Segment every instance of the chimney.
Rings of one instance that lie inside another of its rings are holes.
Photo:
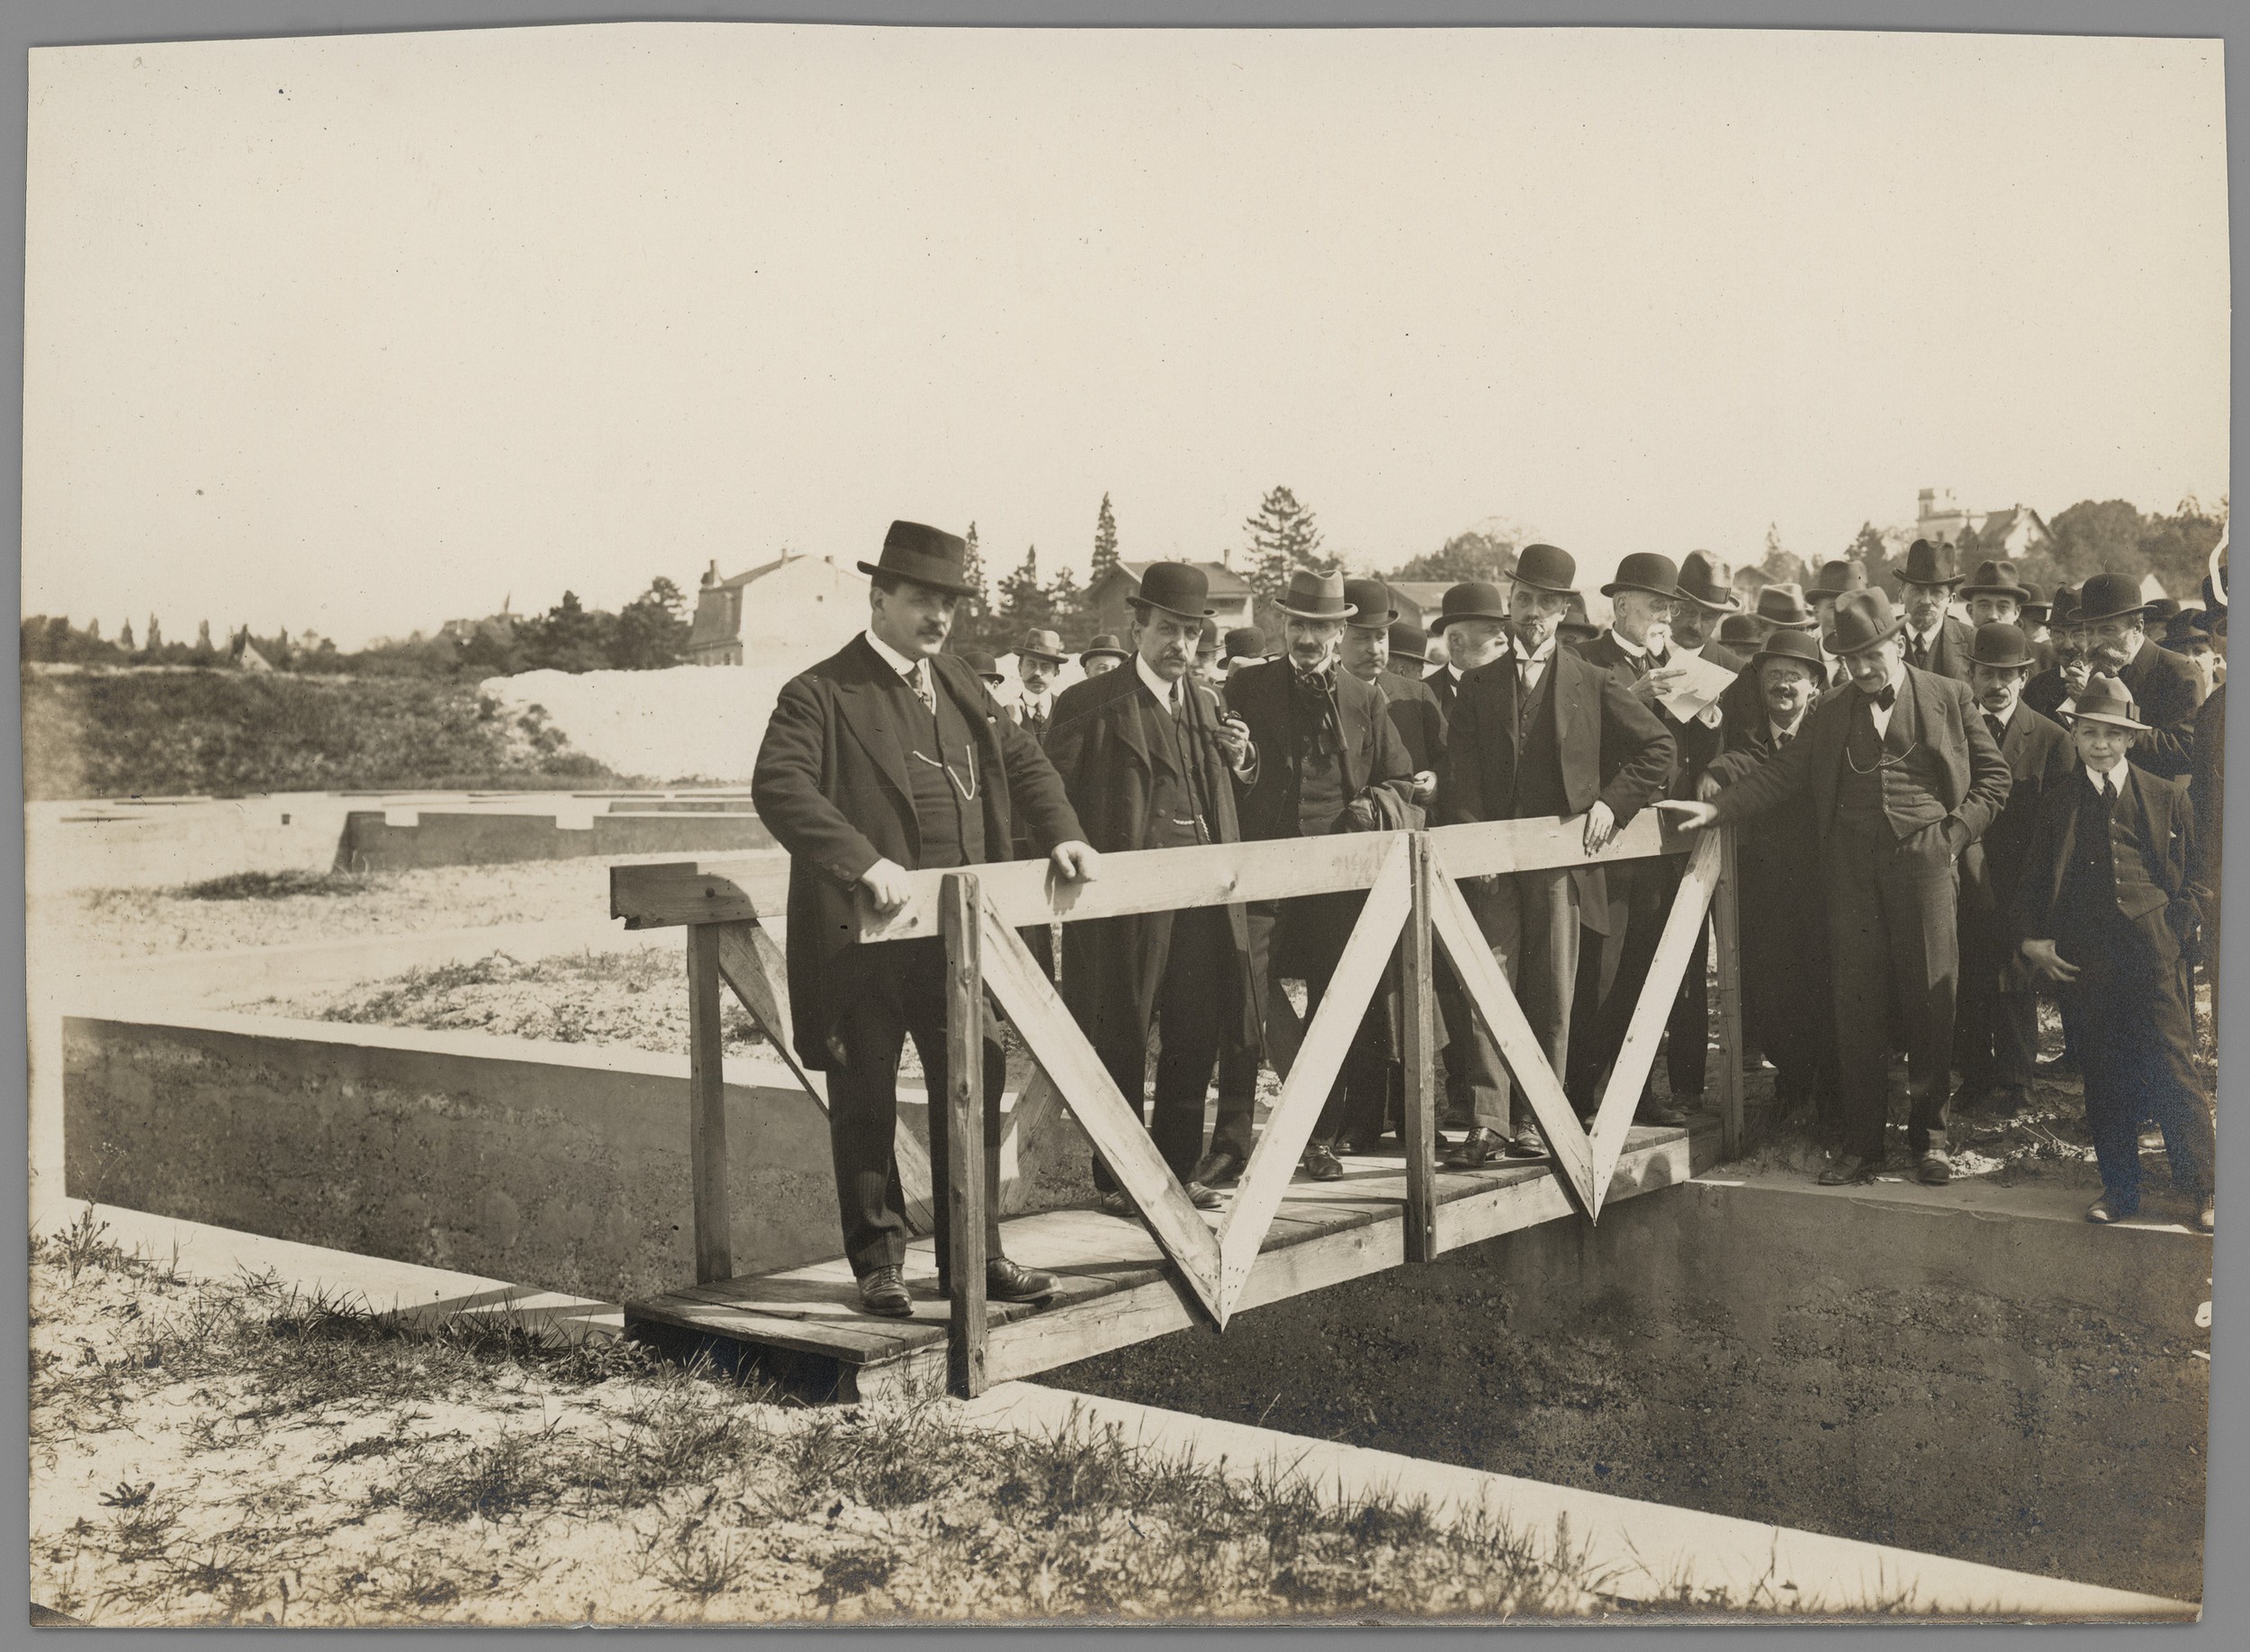
[[[718,581],[717,566],[716,560],[712,558],[701,579],[701,584],[706,588],[716,585]]]

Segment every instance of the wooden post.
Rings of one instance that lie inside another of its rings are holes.
[[[1433,965],[1429,890],[1432,866],[1427,835],[1417,830],[1409,839],[1410,909],[1400,941],[1406,1160],[1405,1252],[1408,1261],[1427,1261],[1436,1255],[1436,1109],[1434,1068]]]
[[[715,925],[687,925],[689,991],[690,1115],[690,1168],[698,1284],[723,1282],[733,1277],[720,1004],[719,934]]]
[[[1742,1037],[1736,839],[1734,828],[1721,828],[1720,869],[1713,897],[1713,926],[1716,953],[1718,1031],[1720,1046],[1719,1089],[1723,1155],[1731,1161],[1745,1152]]]
[[[948,1206],[945,1230],[938,1235],[950,1279],[951,1308],[948,1342],[948,1387],[956,1397],[974,1397],[985,1390],[986,1317],[981,912],[978,880],[975,875],[949,873],[942,880],[940,917],[946,960],[948,1088],[946,1095],[931,1100],[948,1109],[946,1163],[932,1168],[946,1178]]]

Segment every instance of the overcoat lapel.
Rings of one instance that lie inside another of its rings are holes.
[[[902,797],[911,803],[912,792],[907,768],[906,733],[897,727],[885,678],[894,675],[861,638],[859,646],[860,670],[858,680],[838,686],[837,702],[843,722]]]
[[[1852,688],[1826,696],[1815,708],[1810,736],[1814,741],[1811,777],[1820,835],[1824,838],[1834,815],[1838,770],[1849,736],[1851,719],[1858,710],[1858,690]]]

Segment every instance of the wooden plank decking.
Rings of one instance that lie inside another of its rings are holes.
[[[860,1311],[851,1271],[843,1259],[686,1288],[625,1306],[627,1331],[656,1335],[702,1334],[770,1356],[799,1381],[846,1399],[945,1380],[950,1304],[938,1294],[932,1242],[925,1237],[910,1247],[906,1274],[916,1302],[912,1319],[886,1319]],[[1001,1226],[1007,1255],[1058,1275],[1061,1288],[1044,1305],[988,1304],[986,1342],[988,1381],[1014,1380],[1210,1320],[1139,1223],[1081,1208],[1010,1217]],[[1240,1306],[1247,1310],[1406,1263],[1407,1179],[1399,1153],[1346,1158],[1346,1177],[1330,1183],[1292,1181],[1251,1274]],[[1534,1163],[1436,1173],[1436,1244],[1441,1252],[1557,1218],[1581,1219],[1552,1164]],[[1714,1119],[1688,1128],[1632,1127],[1606,1196],[1616,1200],[1686,1181],[1719,1159],[1719,1128]],[[1227,1210],[1200,1213],[1216,1226]]]

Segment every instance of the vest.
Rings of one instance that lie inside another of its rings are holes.
[[[950,696],[938,685],[935,718],[902,678],[896,687],[898,726],[911,732],[907,766],[921,841],[917,869],[950,868],[985,861],[984,815],[974,731]]]
[[[1511,695],[1516,705],[1516,756],[1510,807],[1510,818],[1527,818],[1563,814],[1567,811],[1552,687],[1560,668],[1558,657],[1551,657],[1534,688],[1527,694]]]
[[[1948,813],[1940,786],[1940,763],[1923,740],[1908,737],[1905,691],[1903,687],[1886,731],[1878,742],[1865,704],[1856,698],[1848,708],[1850,723],[1839,776],[1835,803],[1838,822],[1865,837],[1885,832],[1900,840],[1946,818]]]
[[[2134,811],[2120,792],[2113,803],[2106,803],[2081,770],[2075,783],[2077,816],[2071,853],[2059,893],[2059,929],[2083,948],[2115,947],[2121,929],[2131,929],[2125,911],[2161,909],[2165,902],[2147,870]]]
[[[1323,836],[1332,834],[1348,803],[1340,750],[1323,753],[1317,737],[1318,726],[1306,696],[1292,679],[1288,686],[1289,759],[1296,793],[1299,836]]]
[[[1167,707],[1142,700],[1138,709],[1144,719],[1144,732],[1170,756],[1175,768],[1156,764],[1150,802],[1151,848],[1189,847],[1211,841],[1210,811],[1202,794],[1202,777],[1188,732]]]

